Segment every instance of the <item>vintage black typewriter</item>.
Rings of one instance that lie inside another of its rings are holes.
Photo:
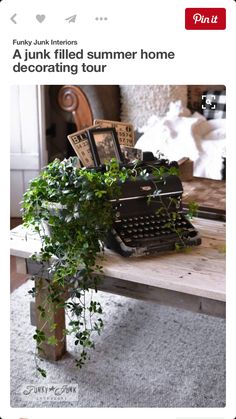
[[[112,228],[107,238],[106,246],[124,256],[139,256],[152,254],[177,249],[188,246],[193,246],[201,244],[201,240],[197,231],[184,214],[182,210],[181,202],[183,190],[180,178],[176,175],[168,175],[164,177],[163,181],[157,181],[151,173],[147,179],[140,178],[134,181],[130,180],[125,182],[122,186],[122,192],[120,198],[113,202],[115,214],[115,220]],[[156,167],[165,165],[167,167],[173,165],[177,166],[176,162],[169,163],[165,160],[154,160],[152,153],[148,153],[142,166],[148,168],[150,164]]]

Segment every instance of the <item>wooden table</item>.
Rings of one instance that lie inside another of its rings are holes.
[[[195,312],[224,317],[225,311],[225,223],[217,221],[202,219],[195,219],[194,224],[199,231],[202,238],[202,245],[192,248],[190,252],[171,252],[154,256],[135,258],[124,258],[109,250],[105,251],[106,258],[103,264],[104,275],[100,290],[120,295],[154,302],[190,310]],[[40,249],[40,243],[36,235],[25,231],[21,225],[11,231],[11,255],[16,256],[18,269],[20,272],[26,271],[31,274],[37,274],[35,264],[29,260],[31,254]],[[51,309],[54,322],[60,326],[54,333],[59,342],[56,347],[45,345],[45,358],[56,360],[60,358],[66,350],[66,339],[62,333],[65,326],[65,314],[63,309],[57,310],[52,304]],[[42,287],[36,298],[36,307],[38,307],[47,294],[47,283],[44,279],[36,277],[36,281],[41,281]],[[36,324],[39,329],[42,321],[36,309]]]

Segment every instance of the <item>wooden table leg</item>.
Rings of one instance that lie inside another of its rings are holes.
[[[43,331],[45,335],[46,339],[40,346],[42,350],[39,355],[49,360],[55,361],[60,359],[66,351],[66,336],[64,335],[65,325],[65,313],[64,308],[58,308],[57,304],[49,301],[47,299],[49,292],[48,288],[49,284],[45,279],[41,278],[35,278],[36,296],[35,300],[36,310],[36,328]],[[46,313],[46,319],[41,314],[41,310],[38,309],[38,307],[45,307]],[[58,344],[54,345],[47,342],[49,338],[52,340],[56,340]],[[46,299],[47,301],[45,306]]]

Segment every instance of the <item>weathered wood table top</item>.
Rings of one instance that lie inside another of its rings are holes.
[[[216,221],[201,219],[195,219],[194,224],[199,231],[202,238],[202,245],[194,247],[188,252],[170,252],[152,256],[147,256],[136,258],[125,258],[109,250],[106,250],[103,264],[105,276],[122,280],[126,280],[135,283],[156,287],[203,297],[225,302],[225,223]],[[11,231],[11,255],[27,259],[34,252],[40,250],[40,243],[37,235],[26,231],[21,225]]]

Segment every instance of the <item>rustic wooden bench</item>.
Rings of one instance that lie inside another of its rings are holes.
[[[103,281],[99,287],[102,291],[172,306],[214,316],[225,317],[225,223],[218,221],[199,219],[194,219],[194,224],[201,234],[202,240],[202,245],[194,248],[189,252],[171,252],[154,256],[131,259],[121,257],[108,249],[105,253]],[[30,256],[41,248],[37,235],[26,231],[21,225],[11,231],[11,254],[17,258],[18,271],[38,274],[34,264],[30,260]],[[52,305],[53,321],[59,325],[55,333],[59,342],[57,346],[45,345],[44,350],[46,359],[57,360],[66,352],[66,338],[63,333],[65,326],[65,314],[63,309],[57,309]],[[36,297],[36,307],[40,304],[47,294],[47,282],[42,278],[36,277],[35,281],[40,282],[42,286]],[[36,326],[40,328],[42,320],[36,310]]]

